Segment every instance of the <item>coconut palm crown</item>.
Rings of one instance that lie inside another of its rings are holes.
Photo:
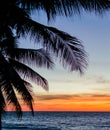
[[[41,24],[36,21],[32,20],[31,15],[35,10],[40,11],[38,10],[43,10],[47,15],[48,20],[54,19],[56,15],[72,16],[76,13],[80,13],[83,11],[92,11],[100,14],[101,13],[109,9],[110,5],[110,0],[47,0],[3,0],[0,4],[0,110],[2,114],[6,108],[6,102],[11,103],[15,106],[15,110],[17,111],[18,115],[22,115],[22,110],[18,99],[16,93],[20,94],[22,98],[27,104],[33,113],[33,104],[32,106],[33,99],[31,95],[30,87],[31,85],[30,80],[40,85],[47,90],[48,86],[47,80],[41,76],[30,67],[31,64],[41,67],[51,68],[53,67],[53,63],[52,59],[49,54],[50,53],[59,58],[62,65],[71,71],[78,71],[82,74],[87,65],[86,52],[85,54],[84,48],[80,41],[76,37],[72,36],[65,32],[59,30],[55,28]],[[34,39],[36,44],[40,43],[44,49],[42,49],[19,48],[18,40],[22,37],[23,38],[28,37]]]

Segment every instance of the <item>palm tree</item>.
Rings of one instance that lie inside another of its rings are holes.
[[[32,102],[33,100],[30,91],[30,87],[26,86],[31,86],[30,82],[25,79],[22,79],[23,75],[29,79],[36,82],[37,84],[43,86],[46,90],[48,85],[46,80],[31,68],[29,66],[34,63],[36,65],[43,66],[47,68],[52,68],[53,63],[50,56],[47,52],[51,53],[55,56],[59,58],[62,65],[71,71],[78,71],[82,74],[87,65],[86,54],[83,46],[77,38],[72,36],[65,32],[59,30],[55,28],[41,24],[36,21],[32,20],[31,15],[35,10],[43,10],[47,15],[48,21],[52,19],[57,15],[61,15],[68,16],[74,15],[75,13],[79,13],[79,14],[83,11],[92,11],[101,14],[110,8],[110,0],[48,0],[48,2],[45,0],[3,0],[0,4],[0,100],[1,98],[0,105],[0,110],[1,114],[5,112],[6,106],[6,100],[9,103],[13,103],[18,114],[21,117],[22,113],[21,107],[17,97],[16,92],[21,95],[23,99],[27,104],[33,112]],[[35,39],[36,44],[38,43],[42,45],[43,49],[35,50],[37,49],[20,48],[17,45],[17,40],[22,37],[23,38],[27,37]]]
[[[35,49],[29,49],[19,48],[17,45],[17,41],[15,37],[11,34],[9,38],[8,36],[5,40],[5,37],[2,37],[0,44],[0,119],[6,108],[6,101],[8,104],[12,103],[17,113],[18,117],[21,117],[22,115],[22,109],[20,105],[19,100],[17,94],[21,95],[22,100],[28,105],[32,112],[32,114],[34,114],[33,111],[33,105],[32,107],[33,99],[31,93],[31,87],[32,85],[27,81],[32,81],[39,85],[41,85],[44,89],[48,90],[48,84],[47,80],[40,75],[27,65],[27,64],[32,65],[30,64],[34,64],[41,67],[42,66],[46,67],[47,68],[51,68],[53,67],[53,63],[49,54],[43,49],[39,49],[33,50]],[[1,122],[0,124],[0,129],[1,127]],[[6,33],[9,34],[9,33],[10,32]]]

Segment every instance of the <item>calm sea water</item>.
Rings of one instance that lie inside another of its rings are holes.
[[[29,112],[25,112],[23,115],[23,116],[22,120],[17,119],[16,114],[11,112],[6,115],[8,116],[3,117],[2,121],[3,129],[1,130],[110,130],[110,113],[102,112],[104,113],[96,112],[60,112],[36,112],[34,117],[33,118]]]

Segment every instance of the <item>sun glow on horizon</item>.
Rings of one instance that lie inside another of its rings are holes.
[[[38,98],[36,99],[35,97],[34,102],[34,111],[86,111],[84,112],[89,111],[108,111],[109,113],[110,109],[110,95],[40,95],[36,97]],[[23,112],[24,111],[30,111],[26,104],[25,105],[22,101],[21,104]],[[10,107],[8,107],[8,111],[9,111],[13,110],[14,112],[14,108],[10,105]]]

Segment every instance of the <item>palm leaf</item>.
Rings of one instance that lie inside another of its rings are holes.
[[[84,52],[84,48],[80,41],[75,37],[72,36],[67,33],[64,32],[52,27],[49,27],[49,28],[52,32],[56,34],[56,39],[60,38],[58,39],[60,40],[55,42],[58,44],[59,43],[59,45],[57,45],[58,50],[59,49],[58,55],[63,66],[65,67],[69,67],[70,72],[71,71],[75,70],[79,70],[82,74],[84,68],[86,68],[87,64],[86,58],[87,56],[85,50]]]
[[[21,75],[22,73],[24,78],[25,77],[31,80],[39,85],[40,85],[46,90],[48,90],[48,84],[47,80],[40,75],[29,67],[24,64],[14,60],[10,59],[9,60],[10,64],[16,69],[17,69],[17,70]]]
[[[3,93],[1,89],[1,85],[0,88],[0,112],[3,113],[5,112],[5,109],[6,105]]]
[[[84,68],[87,66],[86,58],[86,54],[83,47],[77,38],[74,37],[70,35],[69,34],[52,27],[49,27],[36,22],[32,20],[26,18],[24,23],[24,20],[22,25],[22,27],[21,25],[22,31],[20,28],[18,29],[17,30],[18,35],[23,35],[29,34],[31,35],[29,36],[34,38],[36,42],[42,42],[45,49],[46,48],[51,54],[51,52],[55,54],[60,57],[61,61],[62,64],[63,62],[63,66],[67,67],[70,71],[77,70],[75,71],[79,70],[82,74]],[[24,34],[24,30],[22,34],[23,27],[25,31],[25,34]]]
[[[15,93],[13,89],[13,85],[12,87],[11,83],[8,83],[7,79],[5,83],[2,87],[2,89],[4,93],[4,95],[9,104],[12,103],[15,108],[16,112],[17,110],[18,117],[21,117],[22,116],[22,112],[21,107]],[[6,78],[5,76],[4,78]]]
[[[41,67],[45,67],[49,69],[50,67],[52,70],[53,66],[53,63],[51,57],[49,53],[43,49],[35,49],[37,50],[33,49],[18,48],[13,48],[15,49],[9,49],[8,48],[7,53],[11,58],[16,59],[22,61],[24,62],[22,63],[28,63],[30,65],[35,65]]]
[[[18,74],[13,68],[5,59],[3,56],[3,55],[0,54],[0,71],[8,83],[10,82],[13,87],[18,93],[19,94],[21,95],[23,100],[26,102],[30,109],[31,109],[33,115],[33,107],[32,105],[33,99],[30,93],[26,87],[23,80],[21,78]]]
[[[9,103],[9,104],[12,103],[15,108],[15,109],[19,118],[20,117],[22,116],[22,112],[21,107],[15,93],[13,89],[13,86],[12,86],[10,81],[8,77],[7,79],[7,75],[8,74],[4,73],[3,68],[0,68],[0,73],[1,71],[0,76],[0,101],[1,103],[0,104],[2,108],[2,112],[6,111],[5,110],[6,105],[5,100]],[[5,96],[5,99],[4,98]]]
[[[29,91],[30,92],[32,92],[32,84],[29,82],[25,80],[23,80],[24,84]]]
[[[44,10],[46,12],[48,19],[49,20],[57,15],[62,15],[69,16],[74,14],[75,13],[79,13],[83,11],[88,11],[92,12],[92,11],[100,13],[102,13],[106,10],[110,8],[110,1],[108,0],[48,0],[48,2],[45,0],[21,0],[19,6],[24,9],[29,10],[30,12],[36,9],[37,10]]]

